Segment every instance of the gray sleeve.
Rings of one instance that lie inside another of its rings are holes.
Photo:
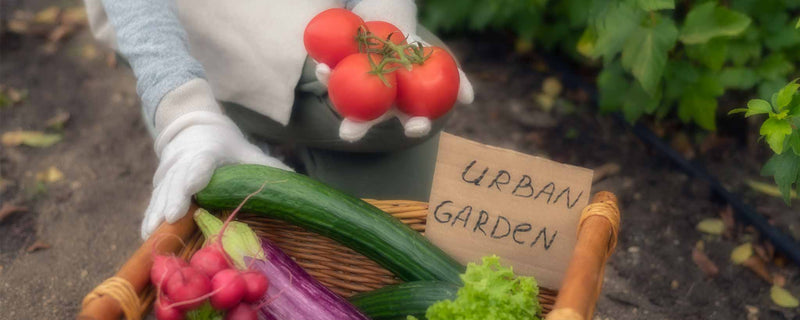
[[[181,85],[193,79],[205,77],[202,65],[189,54],[186,34],[177,17],[174,0],[102,0],[109,20],[116,32],[117,43],[120,54],[128,60],[137,78],[137,91],[141,99],[144,113],[152,125],[154,121],[156,108],[164,95]]]
[[[344,2],[346,10],[351,10],[362,0],[345,0]]]

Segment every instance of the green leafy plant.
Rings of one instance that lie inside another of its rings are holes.
[[[506,0],[490,1],[468,0],[426,0],[421,7],[424,25],[439,30],[508,30],[518,35],[520,41],[538,44],[547,49],[559,48],[589,64],[601,63],[602,68],[597,79],[599,108],[604,112],[621,111],[630,122],[647,114],[659,118],[676,116],[683,121],[713,131],[716,127],[718,100],[727,90],[754,90],[764,99],[784,85],[785,79],[795,71],[795,64],[800,58],[800,34],[794,31],[793,10],[800,8],[800,1],[778,0],[681,1],[667,0]]]
[[[796,79],[773,94],[769,102],[762,99],[754,99],[749,101],[746,108],[733,109],[730,113],[745,113],[745,117],[757,115],[768,115],[760,128],[760,134],[775,154],[762,168],[762,175],[773,177],[786,203],[790,204],[792,191],[795,184],[800,192],[800,129],[800,100],[797,93],[800,85]]]

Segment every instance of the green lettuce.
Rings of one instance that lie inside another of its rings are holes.
[[[522,320],[539,319],[542,310],[537,298],[539,289],[536,281],[533,277],[515,276],[511,267],[500,266],[499,257],[493,255],[482,258],[482,264],[469,263],[465,273],[461,275],[464,285],[458,292],[455,300],[446,300],[437,302],[429,307],[426,313],[427,320]]]

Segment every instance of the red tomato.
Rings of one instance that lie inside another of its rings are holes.
[[[397,105],[400,110],[411,116],[421,116],[433,119],[440,117],[448,112],[456,102],[459,86],[459,75],[456,63],[447,51],[438,47],[425,47],[424,51],[426,55],[430,54],[429,58],[420,65],[414,64],[411,71],[401,68],[396,71],[397,83]]]
[[[392,43],[400,45],[402,44],[406,44],[406,40],[404,35],[397,27],[390,23],[383,21],[366,21],[365,25],[368,31],[372,33],[375,36],[383,40],[390,39]],[[375,46],[376,49],[380,49],[384,46],[381,44]]]
[[[363,25],[364,21],[358,16],[350,11],[340,8],[332,8],[324,11],[316,15],[308,24],[305,30],[303,39],[305,47],[309,55],[317,61],[328,65],[332,68],[340,61],[351,54],[358,53],[358,42],[356,39],[359,27]]]
[[[357,121],[369,121],[377,118],[389,110],[393,103],[397,93],[395,73],[383,74],[384,78],[389,82],[390,86],[386,86],[377,75],[368,73],[373,71],[368,59],[372,59],[376,66],[380,60],[380,56],[375,54],[368,55],[364,53],[357,53],[349,56],[340,62],[331,72],[328,87],[329,97],[335,108],[342,116]]]

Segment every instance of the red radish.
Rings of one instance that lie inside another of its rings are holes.
[[[396,70],[397,92],[396,101],[398,109],[411,116],[421,116],[433,119],[440,117],[448,112],[456,102],[459,86],[459,75],[456,63],[450,54],[442,48],[434,47],[424,47],[424,53],[429,57],[421,64],[414,64],[411,71],[401,68]]]
[[[390,23],[383,21],[369,21],[365,23],[367,30],[375,36],[383,40],[389,40],[393,43],[399,45],[406,44],[405,36],[396,26]],[[374,46],[370,46],[378,49],[383,48],[383,44],[380,43]]]
[[[200,299],[211,292],[211,283],[208,277],[202,272],[192,267],[184,267],[173,273],[168,279],[164,287],[164,292],[168,298],[176,304],[180,304],[176,307],[181,310],[190,310],[198,307],[203,304],[205,299]]]
[[[258,320],[258,316],[257,312],[251,305],[242,303],[230,309],[226,313],[225,320]]]
[[[187,262],[179,258],[174,256],[158,255],[153,256],[153,265],[151,269],[150,278],[153,284],[160,288],[163,285],[165,280],[180,268],[188,266]]]
[[[359,53],[349,56],[340,62],[338,66],[331,72],[328,87],[329,97],[335,108],[342,116],[357,121],[367,121],[375,119],[387,112],[392,105],[397,94],[395,72],[387,73],[382,75],[388,82],[388,86],[374,72],[373,67],[368,59],[371,59],[376,66],[381,60],[380,55]]]
[[[154,305],[154,310],[156,319],[161,320],[184,320],[184,313],[176,307],[168,306],[172,303],[164,297],[162,297],[156,301]]]
[[[264,296],[269,286],[269,281],[267,277],[257,271],[249,271],[241,274],[241,276],[244,281],[246,285],[243,301],[253,303],[260,301]]]
[[[358,42],[356,38],[360,26],[365,22],[357,15],[348,10],[340,8],[332,8],[324,11],[316,15],[308,24],[305,29],[303,39],[305,47],[309,55],[317,61],[329,65],[332,69],[340,61],[349,55],[358,52]]]
[[[246,292],[246,282],[241,276],[238,270],[234,269],[225,269],[215,274],[211,281],[213,295],[210,298],[210,302],[213,307],[218,310],[224,310],[229,309],[237,305],[242,299]]]
[[[218,243],[214,242],[197,251],[192,257],[190,261],[191,266],[203,272],[210,278],[220,271],[230,267],[226,254]]]

